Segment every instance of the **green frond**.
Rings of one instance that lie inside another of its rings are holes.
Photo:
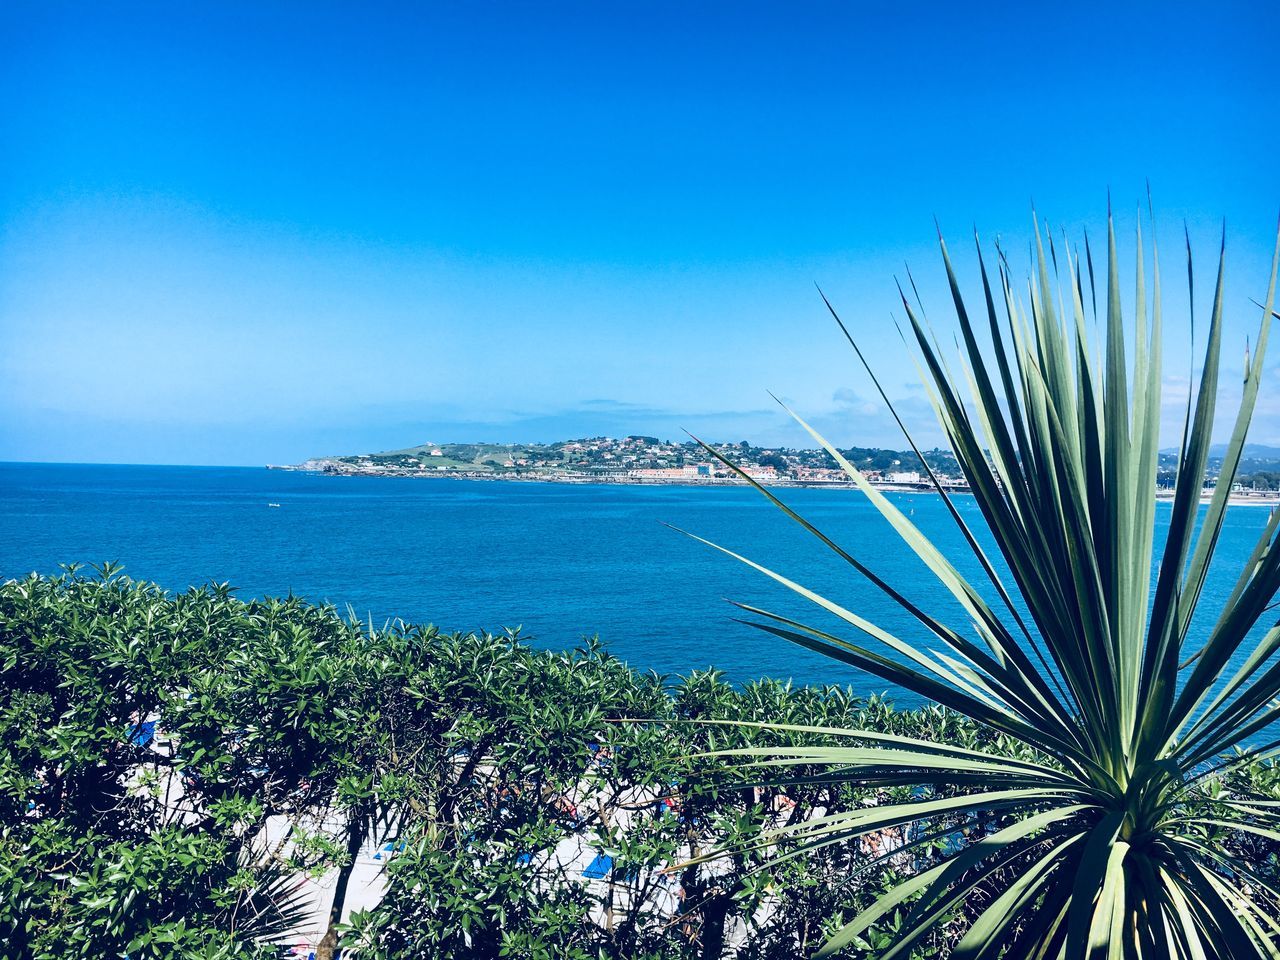
[[[946,355],[909,276],[910,299],[900,287],[905,342],[991,536],[980,539],[925,462],[924,469],[986,580],[972,584],[897,506],[798,414],[782,406],[831,456],[966,617],[959,625],[923,608],[774,494],[741,472],[770,502],[891,600],[933,639],[929,650],[732,549],[708,544],[800,596],[837,624],[827,629],[739,602],[751,626],[879,677],[978,721],[1028,749],[1019,757],[861,731],[780,725],[775,729],[823,735],[820,743],[730,750],[715,755],[771,783],[842,782],[908,797],[761,831],[754,848],[782,859],[884,830],[917,825],[918,835],[903,845],[914,868],[839,930],[821,955],[860,951],[870,930],[890,921],[897,934],[882,960],[903,957],[962,918],[962,934],[948,946],[953,958],[1164,958],[1191,960],[1280,956],[1280,877],[1239,855],[1251,840],[1280,844],[1280,799],[1234,788],[1241,773],[1280,755],[1280,627],[1266,621],[1280,584],[1280,511],[1272,512],[1221,609],[1201,611],[1261,383],[1280,266],[1280,232],[1231,434],[1216,487],[1201,508],[1229,309],[1224,250],[1220,252],[1198,386],[1188,394],[1166,532],[1158,543],[1155,489],[1161,428],[1164,323],[1159,250],[1137,227],[1131,309],[1126,308],[1114,221],[1108,216],[1101,316],[1088,235],[1082,255],[1035,223],[1031,274],[1021,292],[998,245],[994,276],[978,248],[983,323],[972,319],[945,241],[938,239],[958,331],[956,357]],[[940,852],[931,840],[963,826],[968,840]],[[918,456],[920,450],[869,365],[873,382]],[[856,339],[824,293],[823,302],[865,367]],[[1188,289],[1195,291],[1188,245]]]

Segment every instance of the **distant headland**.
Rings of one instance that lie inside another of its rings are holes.
[[[595,437],[544,443],[425,443],[402,449],[372,453],[316,457],[292,466],[269,465],[269,469],[304,471],[340,476],[496,479],[570,483],[679,484],[713,485],[740,484],[746,481],[695,441],[670,441],[642,435]],[[745,440],[710,444],[711,448],[741,469],[749,477],[764,485],[835,487],[852,486],[852,481],[824,449],[757,446]],[[922,491],[934,489],[927,472],[931,470],[944,488],[964,493],[969,488],[952,451],[938,448],[922,451],[923,461],[915,452],[872,447],[839,448],[839,452],[873,484],[881,488]],[[1280,489],[1280,448],[1246,444],[1234,496],[1274,502]],[[1172,486],[1176,455],[1162,452],[1158,487]],[[1221,451],[1215,451],[1206,474],[1206,486],[1212,489],[1221,461]]]
[[[545,444],[427,443],[404,449],[375,453],[313,458],[295,466],[275,468],[319,472],[341,476],[460,477],[475,479],[514,479],[574,483],[725,484],[744,483],[740,476],[695,441],[674,442],[643,435],[621,437],[591,437]],[[826,450],[758,446],[744,441],[711,444],[713,449],[759,483],[789,485],[851,485],[851,481]],[[853,448],[839,451],[874,482],[910,488],[930,485],[920,459],[914,453],[871,448]],[[936,449],[923,453],[929,466],[943,483],[960,488],[968,488],[952,452]]]

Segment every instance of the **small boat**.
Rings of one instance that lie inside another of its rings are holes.
[[[282,505],[279,503],[271,502],[267,504],[269,508],[278,508]]]

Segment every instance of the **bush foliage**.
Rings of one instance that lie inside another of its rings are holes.
[[[713,671],[674,680],[634,671],[592,641],[570,654],[536,650],[509,634],[448,634],[399,623],[375,631],[298,599],[241,601],[223,584],[172,595],[108,568],[99,575],[34,576],[0,586],[0,938],[13,957],[277,957],[299,923],[298,877],[326,875],[340,886],[361,846],[390,840],[399,851],[386,868],[387,893],[377,906],[336,920],[327,945],[356,957],[792,957],[815,950],[835,927],[903,878],[904,856],[914,865],[943,854],[948,841],[934,838],[889,855],[864,843],[836,844],[801,858],[772,858],[749,843],[763,825],[895,799],[818,777],[786,789],[710,773],[703,751],[755,745],[814,744],[817,735],[703,721],[760,721],[880,730],[997,750],[1022,749],[941,708],[898,713],[880,699],[857,699],[842,688],[795,688],[771,680],[734,687]],[[592,884],[556,863],[555,848],[573,838],[612,858],[612,872]],[[257,841],[270,819],[291,824],[293,843],[266,856]],[[892,941],[897,914],[889,914],[849,954],[872,952]],[[1254,836],[1249,856],[1272,869],[1274,846]],[[1247,771],[1260,787],[1280,798],[1270,767]],[[738,852],[712,863],[689,863],[722,845]],[[917,952],[933,956],[946,947],[946,930]],[[165,742],[164,750],[138,735],[149,721]]]

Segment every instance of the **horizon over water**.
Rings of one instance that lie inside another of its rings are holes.
[[[590,485],[427,478],[336,477],[259,468],[0,463],[0,580],[58,571],[59,563],[119,561],[127,575],[177,591],[208,582],[230,582],[243,598],[294,593],[379,625],[396,618],[451,630],[515,629],[538,646],[565,650],[598,633],[611,652],[639,669],[677,675],[714,665],[737,682],[768,676],[806,684],[846,684],[862,695],[886,691],[903,707],[919,705],[918,696],[734,621],[735,610],[722,597],[749,602],[849,638],[852,629],[748,567],[663,525],[668,523],[723,545],[822,594],[924,649],[939,645],[906,613],[749,487]],[[966,634],[973,635],[959,607],[857,490],[791,488],[777,491],[781,498],[909,597]],[[1211,624],[1268,517],[1266,509],[1230,508],[1201,610]],[[940,497],[929,493],[889,495],[979,589],[992,594]],[[956,507],[989,545],[980,512],[970,496],[959,496]],[[1157,539],[1169,506],[1157,506]]]

